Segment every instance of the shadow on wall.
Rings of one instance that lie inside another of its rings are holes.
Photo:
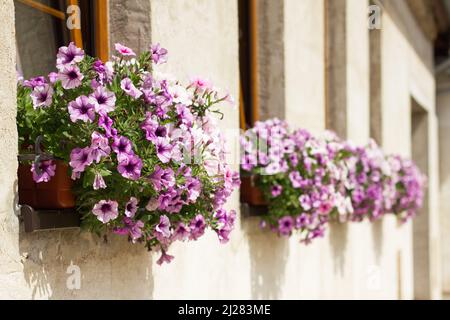
[[[283,283],[285,274],[285,268],[289,253],[289,243],[287,238],[280,237],[275,233],[268,230],[261,230],[258,225],[259,219],[244,217],[241,221],[241,227],[247,235],[249,245],[251,266],[250,270],[251,284],[251,299],[276,299],[280,298],[281,287]]]
[[[334,270],[335,274],[339,274],[340,276],[344,276],[345,270],[345,254],[347,246],[349,228],[347,223],[331,222],[328,228],[330,245],[332,252],[334,264]]]
[[[374,221],[371,223],[372,227],[372,233],[375,256],[377,264],[380,264],[380,260],[382,255],[383,247],[383,220],[381,219],[377,219],[379,220]]]
[[[51,231],[41,231],[29,234],[24,232],[22,224],[19,239],[19,246],[22,259],[24,277],[31,290],[31,299],[151,299],[153,295],[152,261],[151,256],[143,246],[139,244],[133,245],[121,236],[110,235],[107,242],[95,235],[77,230]]]

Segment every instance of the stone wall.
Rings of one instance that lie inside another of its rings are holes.
[[[330,298],[413,298],[413,228],[411,223],[401,226],[391,216],[373,224],[331,224],[325,237],[308,246],[299,244],[297,238],[284,239],[258,229],[258,219],[240,215],[230,243],[221,245],[212,231],[197,242],[175,244],[171,252],[176,258],[170,265],[158,266],[155,262],[157,256],[146,252],[143,247],[129,245],[125,239],[111,237],[107,243],[92,235],[69,230],[25,234],[19,226],[14,204],[16,178],[15,81],[14,61],[15,53],[13,6],[11,1],[0,1],[0,17],[4,24],[0,32],[0,77],[1,149],[7,151],[0,153],[0,298],[48,298],[52,299],[103,298],[179,299],[192,298],[228,299],[263,298],[271,299]],[[261,82],[265,91],[260,93],[264,117],[276,115],[286,118],[293,127],[304,127],[318,133],[335,120],[332,115],[346,114],[340,118],[344,136],[362,144],[368,140],[370,124],[369,32],[366,22],[368,1],[355,0],[339,1],[344,7],[335,6],[344,20],[339,22],[346,33],[342,43],[333,49],[345,52],[345,60],[329,57],[327,66],[324,57],[329,48],[330,33],[325,38],[328,0],[281,0],[276,12],[266,12],[260,32],[261,67],[261,77],[270,77]],[[237,2],[228,0],[110,0],[111,46],[118,40],[140,51],[151,42],[159,42],[169,50],[169,64],[161,69],[184,79],[197,74],[211,78],[220,87],[227,88],[234,97],[239,97],[238,21]],[[386,4],[381,33],[382,89],[382,123],[378,123],[385,151],[411,155],[411,105],[412,97],[428,114],[429,212],[426,216],[428,228],[423,236],[428,239],[429,271],[435,273],[437,206],[437,130],[434,112],[434,80],[432,70],[431,43],[416,30],[411,13],[402,1],[396,1],[400,8]],[[220,125],[227,134],[239,127],[238,109],[224,106],[225,120]],[[67,269],[71,264],[79,266],[82,276],[80,290],[67,290]],[[426,293],[431,297],[439,297],[439,280],[429,274],[425,279]],[[345,98],[326,112],[325,106],[330,100],[330,88]],[[227,205],[231,208],[239,208],[237,191]],[[334,66],[336,82],[330,83],[326,73]],[[260,8],[274,6],[274,1],[260,1]],[[232,155],[236,155],[239,149],[232,145]],[[332,65],[343,60],[345,65]],[[270,95],[273,84],[275,94]]]

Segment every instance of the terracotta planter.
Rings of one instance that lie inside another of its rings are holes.
[[[49,182],[35,183],[32,177],[31,165],[19,164],[18,174],[19,204],[24,205],[28,205],[35,209],[64,209],[73,208],[75,205],[75,198],[71,190],[72,188],[72,181],[68,174],[68,165],[60,160],[55,160],[56,166],[55,176],[52,177]]]
[[[260,189],[256,186],[254,181],[255,177],[251,176],[252,177],[241,177],[241,202],[247,203],[247,204],[255,206],[262,206],[267,205],[267,203],[264,198],[263,194]]]

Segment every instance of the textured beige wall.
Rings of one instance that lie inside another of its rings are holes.
[[[22,278],[20,259],[18,253],[18,220],[15,214],[14,207],[15,195],[14,191],[17,185],[16,179],[17,163],[16,157],[17,153],[17,134],[15,120],[16,111],[15,100],[16,91],[15,52],[14,8],[11,1],[0,1],[0,19],[3,23],[0,32],[0,71],[0,137],[0,148],[2,151],[0,154],[0,285],[0,298],[17,298],[22,296],[21,284]]]
[[[411,123],[412,101],[416,101],[427,115],[428,139],[423,141],[415,139],[414,149],[423,151],[415,154],[428,157],[428,213],[423,212],[414,220],[415,228],[410,222],[405,226],[399,226],[398,230],[404,234],[396,240],[399,247],[406,248],[400,259],[403,272],[401,273],[404,285],[412,283],[414,277],[414,298],[441,298],[439,243],[439,180],[437,140],[437,120],[435,112],[435,83],[434,79],[432,45],[421,31],[414,20],[405,1],[383,1],[385,8],[382,30],[382,80],[383,122],[382,126],[383,146],[387,152],[398,153],[408,156],[412,156],[413,142]],[[414,276],[408,268],[410,264],[414,265]],[[423,265],[424,261],[428,271],[424,272]],[[412,233],[406,232],[410,228],[414,229]],[[409,245],[412,238],[414,246]]]
[[[324,30],[324,0],[284,0],[284,46],[286,97],[286,111],[285,118],[291,125],[296,126],[308,127],[313,133],[319,133],[325,129],[325,100],[324,59],[325,55],[324,48],[325,35]]]
[[[118,42],[126,45],[137,51],[134,52],[141,52],[147,49],[151,36],[151,25],[150,21],[151,15],[151,0],[129,0],[125,1],[121,0],[109,0],[109,21],[110,43],[110,49],[114,50],[114,44]]]
[[[157,255],[149,254],[142,247],[129,245],[125,240],[113,236],[107,244],[93,236],[75,231],[42,232],[30,235],[23,233],[14,214],[14,197],[16,141],[15,121],[13,8],[10,2],[0,1],[0,18],[5,22],[0,34],[1,53],[0,62],[1,75],[0,100],[2,138],[0,145],[5,152],[0,155],[0,231],[0,297],[27,298],[212,298],[291,298],[413,298],[412,225],[399,226],[393,217],[387,217],[381,222],[330,226],[325,237],[308,246],[301,245],[296,238],[282,239],[271,233],[258,230],[257,219],[240,216],[229,244],[220,245],[215,234],[211,232],[197,242],[176,244],[172,249],[175,259],[170,265],[158,266],[155,262]],[[238,37],[237,2],[228,0],[145,0],[126,2],[111,0],[111,42],[122,41],[141,51],[151,42],[159,42],[169,50],[169,64],[162,69],[171,72],[184,79],[197,74],[212,78],[218,86],[229,89],[232,95],[238,97]],[[274,47],[273,56],[283,54],[283,69],[270,81],[286,80],[277,93],[285,97],[285,106],[267,105],[268,108],[281,108],[291,125],[305,127],[319,133],[325,126],[324,85],[324,2],[317,0],[284,0],[281,25],[283,32],[282,48]],[[410,100],[411,94],[427,110],[434,110],[434,83],[430,68],[430,45],[425,39],[410,41],[403,29],[410,28],[410,15],[407,10],[400,18],[390,13],[383,17],[383,125],[384,148],[388,151],[411,155]],[[345,67],[345,79],[336,89],[345,88],[346,127],[349,137],[359,142],[367,141],[369,125],[368,40],[366,1],[350,0],[347,4],[346,28],[350,30],[345,51],[349,61]],[[81,290],[68,290],[66,286],[67,268],[72,263],[80,267],[82,276]],[[224,132],[238,127],[238,109],[224,106],[225,120],[220,124]],[[430,116],[430,153],[436,152],[435,121]],[[436,158],[430,157],[431,191],[436,191]],[[237,192],[228,205],[231,209],[239,206]],[[269,55],[264,58],[276,69],[278,59]],[[430,205],[435,211],[436,199],[430,198]],[[276,28],[270,29],[271,39],[275,39]],[[270,49],[270,42],[263,45]]]
[[[440,205],[441,231],[442,269],[442,279],[443,293],[448,296],[450,293],[450,232],[447,231],[450,230],[450,202],[447,200],[450,199],[450,150],[450,146],[448,138],[450,137],[450,94],[449,87],[445,85],[438,94],[437,101],[437,111],[439,122],[439,136],[440,176]]]

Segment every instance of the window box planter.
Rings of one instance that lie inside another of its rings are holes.
[[[19,198],[19,205],[27,205],[35,209],[53,209],[55,210],[70,209],[75,207],[75,198],[71,191],[72,185],[72,181],[68,174],[68,165],[60,160],[55,160],[56,168],[54,177],[48,182],[37,183],[32,179],[31,165],[19,163],[18,174]]]
[[[261,190],[256,186],[256,182],[257,176],[253,175],[241,177],[241,202],[245,203],[251,206],[267,206],[267,203]]]
[[[157,264],[168,263],[174,258],[167,253],[171,242],[196,240],[205,234],[207,227],[215,231],[221,243],[227,243],[237,217],[235,210],[225,210],[224,206],[234,189],[239,187],[239,173],[232,171],[226,160],[225,138],[220,132],[217,124],[223,116],[219,104],[232,101],[229,94],[220,92],[209,80],[197,77],[191,79],[189,84],[183,84],[170,75],[152,72],[156,66],[166,61],[167,50],[156,44],[137,56],[132,49],[116,43],[114,47],[117,53],[106,63],[85,54],[83,50],[71,43],[57,50],[57,71],[45,76],[19,81],[17,93],[18,109],[17,121],[20,140],[23,145],[36,138],[34,155],[22,155],[19,160],[31,163],[31,167],[22,163],[19,169],[21,208],[27,231],[70,227],[78,224],[81,216],[83,229],[99,235],[111,233],[126,236],[132,243],[144,243],[147,248],[162,252]],[[47,154],[40,152],[42,136]]]
[[[49,210],[44,209],[42,210],[34,210],[34,208],[28,205],[21,205],[21,217],[24,222],[24,228],[26,233],[37,231],[60,229],[76,228],[80,227],[80,216],[75,209]]]

